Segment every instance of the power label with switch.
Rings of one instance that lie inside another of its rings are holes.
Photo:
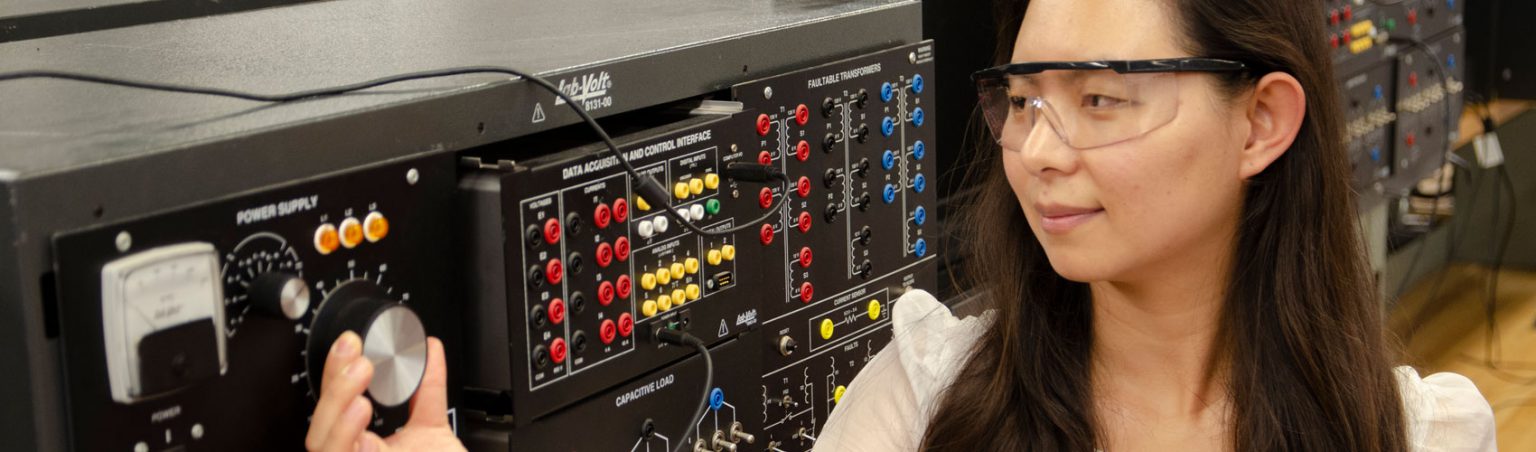
[[[74,450],[301,450],[325,354],[342,330],[358,331],[375,362],[424,363],[425,334],[443,336],[451,353],[458,349],[458,308],[449,292],[451,235],[442,218],[450,218],[455,174],[451,155],[384,163],[98,227],[54,236],[61,339],[67,380],[71,445]],[[379,367],[367,394],[376,406],[372,429],[387,434],[402,424],[423,368],[401,365]]]

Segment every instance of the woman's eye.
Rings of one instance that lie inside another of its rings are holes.
[[[1092,94],[1083,96],[1083,106],[1090,108],[1111,108],[1123,105],[1127,102],[1126,100],[1104,95]]]
[[[1008,102],[1011,109],[1022,109],[1026,107],[1028,103],[1028,98],[1023,96],[1008,96]]]

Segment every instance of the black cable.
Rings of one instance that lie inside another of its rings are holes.
[[[370,88],[413,80],[477,73],[495,73],[510,74],[528,78],[517,71],[504,68],[488,67],[457,67],[393,75],[351,84],[280,94],[262,94],[216,88],[124,79],[112,77],[61,71],[38,70],[0,73],[0,81],[33,78],[50,78],[150,90],[225,97],[262,102],[286,102],[339,95]]]
[[[1498,288],[1502,266],[1514,227],[1514,220],[1518,212],[1516,194],[1512,180],[1504,166],[1500,166],[1498,170],[1499,180],[1495,182],[1502,184],[1503,191],[1509,198],[1510,209],[1505,221],[1503,234],[1494,244],[1494,258],[1490,271],[1487,287],[1487,298],[1485,304],[1485,313],[1487,325],[1487,335],[1485,339],[1485,350],[1484,363],[1488,368],[1502,372],[1508,373],[1507,369],[1502,369],[1504,362],[1502,356],[1502,340],[1499,336],[1499,330],[1496,316],[1498,305]],[[1536,382],[1536,378],[1524,377],[1528,382],[1524,383]],[[1495,191],[1495,206],[1500,191]]]
[[[673,452],[683,451],[685,444],[694,444],[693,440],[687,437],[694,435],[694,431],[697,424],[704,415],[713,387],[713,368],[712,359],[709,351],[702,340],[686,332],[663,327],[659,327],[656,331],[656,338],[666,344],[678,346],[693,346],[703,358],[705,367],[705,377],[701,399],[695,412],[687,421],[687,425],[682,433],[678,438],[678,442],[674,447]]]
[[[1429,297],[1420,303],[1421,307],[1411,318],[1403,337],[1411,339],[1428,319],[1430,313],[1439,312],[1431,309],[1428,305],[1438,300],[1443,283],[1449,271],[1441,271],[1435,279]],[[1474,91],[1468,90],[1464,94],[1475,112],[1481,120],[1482,134],[1492,133],[1495,127],[1492,113],[1481,96]],[[1449,230],[1445,248],[1445,255],[1448,260],[1456,255],[1457,249],[1464,240],[1468,229],[1463,229],[1458,232],[1457,221],[1452,217],[1449,226]],[[1467,212],[1473,212],[1480,199],[1481,179],[1474,180],[1475,175],[1471,167],[1467,167],[1467,184],[1471,185],[1472,191],[1468,197],[1468,202],[1460,205]],[[1420,254],[1416,251],[1415,262],[1410,264],[1410,272]],[[1455,171],[1453,166],[1452,180],[1455,181]],[[1399,294],[1403,290],[1400,285]]]
[[[626,172],[638,185],[641,196],[665,208],[665,213],[691,232],[707,236],[728,235],[758,227],[780,212],[789,194],[788,179],[778,171],[762,170],[769,177],[776,172],[782,188],[780,197],[767,212],[753,221],[727,229],[707,230],[700,228],[674,210],[672,200],[658,182],[639,173],[600,124],[572,98],[547,80],[512,68],[493,66],[466,66],[399,74],[351,84],[279,94],[262,94],[215,88],[134,80],[62,71],[41,70],[0,73],[0,81],[34,78],[51,78],[150,90],[225,97],[262,102],[286,102],[339,95],[370,88],[413,80],[479,73],[507,74],[522,78],[554,94],[565,102],[598,135]]]
[[[1442,159],[1438,168],[1443,169],[1449,161],[1449,157],[1452,151],[1450,147],[1450,133],[1456,129],[1450,105],[1450,75],[1437,53],[1420,40],[1393,37],[1390,42],[1407,43],[1410,48],[1416,49],[1435,62],[1438,69],[1437,74],[1440,80],[1440,84],[1446,95],[1442,103],[1445,116],[1445,129],[1442,133],[1446,138],[1444,148],[1440,150]],[[1394,296],[1401,296],[1427,247],[1426,243],[1421,245],[1414,255]],[[1427,240],[1428,231],[1432,231],[1438,212],[1439,201],[1445,194],[1443,178],[1437,180],[1437,188],[1439,192],[1432,200],[1430,213],[1426,223],[1427,231],[1424,236]]]

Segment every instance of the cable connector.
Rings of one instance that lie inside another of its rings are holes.
[[[655,328],[655,337],[660,341],[669,345],[695,347],[703,345],[703,341],[685,331],[669,328]]]
[[[638,187],[640,194],[647,202],[654,205],[663,206],[670,209],[672,204],[667,192],[665,188],[651,177],[637,177]]]
[[[760,182],[783,181],[788,180],[787,176],[777,167],[748,162],[732,162],[727,164],[724,174],[728,179],[749,182]]]

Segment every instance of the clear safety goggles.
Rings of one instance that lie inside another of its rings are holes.
[[[1243,71],[1248,68],[1241,62],[1211,58],[1176,58],[1172,59],[1067,62],[1040,62],[1008,64],[976,72],[972,76],[978,90],[980,105],[993,138],[1007,151],[1020,151],[1042,121],[1067,145],[1077,150],[1109,145],[1139,137],[1168,123],[1177,115],[1179,105],[1178,72],[1222,72]]]

